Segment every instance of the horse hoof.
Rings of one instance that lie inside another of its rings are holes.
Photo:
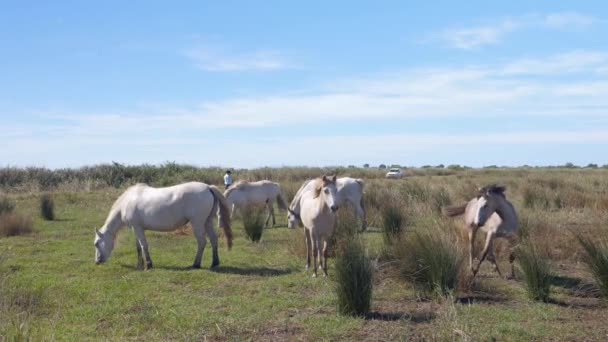
[[[191,269],[199,269],[201,268],[200,264],[193,264],[191,267]]]
[[[220,262],[219,264],[219,260],[218,262],[213,262],[211,266],[211,269],[213,269],[219,266]]]

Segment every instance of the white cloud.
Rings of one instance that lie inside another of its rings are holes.
[[[425,117],[482,117],[543,116],[608,116],[607,82],[602,79],[594,79],[598,68],[606,68],[608,64],[608,53],[589,51],[576,51],[535,59],[529,58],[496,65],[483,65],[455,68],[416,69],[342,80],[322,88],[310,89],[304,94],[276,94],[208,101],[189,108],[180,107],[153,109],[148,108],[125,112],[76,114],[62,113],[48,115],[63,122],[51,130],[45,127],[47,135],[112,136],[118,134],[168,133],[184,130],[198,130],[241,127],[252,128],[328,122],[334,124],[342,121],[403,119]],[[579,81],[570,78],[575,73]],[[0,135],[7,137],[5,129]],[[26,127],[14,132],[23,132]]]
[[[608,53],[604,52],[579,50],[561,54],[554,55],[543,59],[533,58],[523,59],[507,64],[504,69],[504,74],[527,74],[531,75],[554,74],[566,74],[576,72],[580,72],[593,73],[593,68],[598,68],[594,71],[604,68],[608,65]]]
[[[544,18],[543,25],[548,28],[565,28],[569,29],[574,28],[584,28],[592,25],[597,21],[594,17],[574,12],[563,12],[559,13],[548,14]]]
[[[443,39],[447,42],[449,46],[460,49],[473,49],[485,45],[498,43],[504,35],[516,29],[520,25],[512,20],[506,19],[496,25],[481,26],[468,28],[454,29],[445,30],[441,35]]]
[[[291,68],[293,67],[287,61],[285,57],[280,52],[272,50],[257,50],[249,52],[235,53],[230,53],[218,48],[207,47],[205,48],[196,48],[185,51],[183,55],[189,58],[197,68],[207,71],[218,72],[251,71],[270,71]]]
[[[558,12],[545,15],[531,14],[494,20],[494,23],[475,26],[445,29],[438,35],[440,40],[445,42],[449,47],[466,50],[479,48],[486,45],[497,44],[507,35],[516,31],[527,29],[544,29],[553,30],[558,29],[562,30],[583,29],[588,27],[598,21],[594,17],[576,12]]]

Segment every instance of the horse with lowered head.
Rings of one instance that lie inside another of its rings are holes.
[[[242,181],[238,182],[224,192],[224,195],[229,205],[232,206],[232,215],[234,215],[236,209],[241,209],[249,205],[265,205],[268,211],[268,215],[264,225],[268,226],[270,218],[272,218],[273,227],[276,223],[274,212],[273,202],[276,201],[280,210],[287,210],[287,204],[282,194],[279,183],[266,180],[252,182]]]
[[[310,268],[311,256],[311,251],[313,258],[313,277],[317,277],[317,257],[326,277],[327,275],[327,260],[329,253],[329,242],[335,231],[336,214],[335,213],[338,208],[336,199],[337,195],[336,180],[336,175],[331,178],[324,176],[312,181],[314,187],[313,191],[307,191],[302,194],[300,218],[305,228],[305,235],[307,250],[307,259],[306,268]],[[321,242],[323,245],[321,250]]]
[[[470,267],[474,278],[479,270],[481,263],[487,258],[493,265],[496,272],[502,276],[492,249],[492,243],[495,238],[505,238],[509,242],[510,252],[509,260],[511,268],[511,273],[510,277],[514,278],[514,267],[513,263],[515,258],[513,250],[518,241],[517,235],[518,223],[517,215],[513,206],[506,198],[504,192],[507,188],[494,184],[479,188],[477,196],[464,205],[443,208],[443,213],[447,216],[452,217],[464,214],[465,225],[468,231],[469,247],[469,259]],[[486,232],[486,241],[479,261],[475,267],[473,264],[473,258],[475,238],[477,232],[480,228]]]
[[[342,206],[347,203],[353,208],[355,215],[361,219],[363,232],[367,229],[366,213],[365,211],[362,197],[363,193],[364,184],[363,180],[347,177],[342,177],[336,179],[337,197],[336,199],[338,206]],[[315,188],[314,180],[306,180],[296,193],[289,206],[287,219],[288,223],[288,228],[294,228],[300,220],[300,201],[304,192],[309,191],[313,191]]]
[[[212,245],[213,258],[211,267],[219,266],[218,245],[218,238],[214,229],[213,222],[216,210],[219,206],[219,214],[220,226],[223,228],[229,250],[232,245],[232,233],[230,225],[230,211],[223,195],[217,187],[197,182],[192,182],[163,188],[154,188],[144,184],[137,184],[128,188],[114,203],[102,228],[96,231],[96,235],[94,243],[96,251],[96,263],[103,263],[109,258],[114,247],[114,239],[119,228],[126,225],[132,229],[136,237],[136,247],[138,258],[138,268],[148,269],[152,267],[152,263],[148,250],[148,245],[143,230],[166,231],[173,231],[190,221],[193,233],[198,243],[197,251],[192,267],[200,268],[203,251],[206,243],[205,235],[208,235]]]

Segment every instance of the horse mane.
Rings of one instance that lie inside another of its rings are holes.
[[[318,198],[323,187],[323,179],[320,177],[313,179],[312,181],[314,185],[314,194],[313,198]]]
[[[478,194],[478,195],[482,195],[486,193],[492,193],[490,194],[500,195],[504,196],[504,192],[506,191],[506,186],[502,185],[499,185],[495,183],[493,184],[487,185],[479,189]]]
[[[245,186],[249,184],[249,182],[248,181],[240,180],[242,181],[237,181],[234,185],[229,187],[224,193],[224,196],[227,197],[235,190],[239,190],[243,188]]]

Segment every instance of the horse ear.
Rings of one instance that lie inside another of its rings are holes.
[[[337,179],[337,177],[335,174],[332,178],[332,182],[334,182],[335,183]]]
[[[95,230],[97,237],[102,238],[103,238],[103,234],[97,229],[95,229]]]
[[[327,176],[325,175],[324,174],[322,178],[323,182],[326,182],[327,180]]]

